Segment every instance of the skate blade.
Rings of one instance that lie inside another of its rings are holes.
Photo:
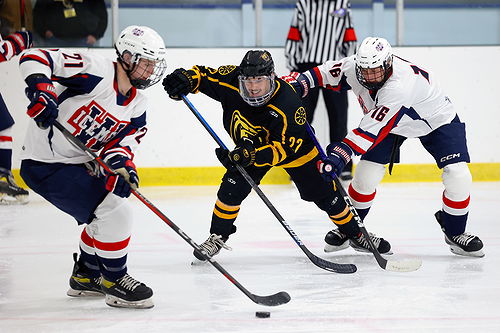
[[[353,247],[351,246],[355,251],[363,253],[373,253],[369,250],[364,248]],[[382,255],[393,255],[393,254],[392,250],[387,251],[389,252],[383,253],[379,253]]]
[[[104,296],[104,293],[102,292],[86,290],[78,290],[70,288],[67,292],[67,295],[71,297],[99,297]]]
[[[462,249],[458,247],[452,246],[450,246],[450,251],[455,254],[463,256],[476,257],[484,257],[485,255],[483,251],[482,250],[467,252]]]
[[[154,304],[151,297],[147,299],[138,301],[128,301],[124,300],[112,295],[107,294],[105,298],[105,300],[106,304],[112,307],[123,308],[149,309],[154,307]]]
[[[27,195],[19,195],[14,197],[3,193],[1,193],[0,196],[0,205],[23,205],[28,203],[29,201],[29,196]]]
[[[336,246],[328,244],[325,245],[324,250],[325,253],[335,252],[343,250],[349,247],[349,243],[347,240],[345,243],[339,246]]]
[[[202,266],[208,263],[208,261],[206,260],[201,260],[195,257],[191,262],[191,265],[194,266]]]

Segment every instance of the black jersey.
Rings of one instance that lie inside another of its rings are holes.
[[[217,69],[203,66],[194,66],[190,71],[196,82],[196,86],[193,92],[201,92],[221,103],[223,110],[223,126],[236,144],[244,137],[251,138],[256,144],[256,155],[255,166],[279,166],[287,168],[300,166],[312,160],[312,159],[319,154],[306,130],[306,112],[301,102],[300,98],[289,84],[280,79],[276,79],[276,86],[275,91],[270,100],[264,106],[254,107],[246,103],[239,94],[239,83],[238,78],[239,66],[230,65],[222,66]]]

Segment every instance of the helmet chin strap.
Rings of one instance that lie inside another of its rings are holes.
[[[130,65],[126,63],[123,59],[119,58],[118,57],[118,61],[121,65],[127,75],[128,78],[132,86],[138,89],[144,89],[145,87],[145,82],[143,82],[148,80],[142,80],[132,79],[131,76],[132,73],[135,69],[137,65],[136,63],[132,62],[132,65],[130,69],[128,69]]]

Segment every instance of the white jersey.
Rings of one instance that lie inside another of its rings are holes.
[[[351,89],[356,95],[365,115],[360,122],[359,127],[349,132],[344,141],[349,144],[356,154],[363,154],[381,141],[390,133],[396,134],[404,137],[420,137],[428,134],[438,127],[450,123],[456,115],[451,101],[445,96],[440,87],[428,71],[396,56],[393,57],[393,73],[378,91],[371,91],[362,86],[357,80],[355,68],[355,55],[337,61],[329,61],[307,72],[303,73],[309,81],[310,88],[317,86],[327,87],[336,91]]]
[[[88,147],[95,151],[105,150],[109,155],[120,154],[132,159],[139,143],[140,139],[146,132],[146,98],[133,87],[128,96],[123,96],[118,90],[116,78],[116,63],[99,55],[87,53],[74,53],[61,50],[44,50],[34,49],[24,53],[20,61],[20,69],[24,80],[31,74],[42,73],[53,81],[57,93],[59,106],[58,121]],[[37,127],[34,121],[30,121],[27,133],[20,158],[52,163],[59,162],[73,164],[88,162],[92,159],[83,151],[72,144],[56,129],[51,128],[43,130]]]

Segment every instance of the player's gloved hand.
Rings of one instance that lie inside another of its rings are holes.
[[[135,164],[129,158],[122,156],[117,156],[115,155],[105,162],[117,173],[106,173],[105,186],[108,191],[113,193],[121,197],[126,198],[130,196],[132,189],[138,189],[139,179],[137,173]]]
[[[351,159],[353,152],[351,148],[347,144],[343,142],[336,143],[332,143],[328,145],[326,150],[327,156],[326,158],[317,162],[317,167],[319,171],[325,180],[330,181],[334,179],[336,175],[339,175],[346,165]]]
[[[25,80],[28,86],[25,91],[28,98],[31,101],[27,109],[27,114],[34,119],[40,129],[45,129],[53,125],[58,115],[58,101],[56,92],[51,80],[42,74],[35,74],[30,76]]]
[[[169,94],[169,97],[175,100],[181,100],[180,95],[186,95],[190,93],[195,87],[195,83],[189,72],[182,68],[178,68],[173,72],[165,77],[162,83],[166,92]]]
[[[238,164],[244,167],[246,167],[253,164],[255,160],[255,155],[256,153],[254,144],[252,140],[248,138],[244,137],[238,143],[234,150],[229,153],[229,160],[235,164]]]
[[[215,149],[215,152],[218,159],[221,163],[227,170],[231,171],[235,169],[235,165],[233,164],[229,158],[229,150],[220,147]]]
[[[14,46],[15,54],[19,54],[21,52],[25,49],[32,47],[33,40],[31,32],[27,31],[19,31],[8,36],[4,39],[10,41],[13,45]]]
[[[301,97],[303,98],[308,95],[309,87],[304,76],[301,74],[297,72],[292,72],[288,75],[282,76],[281,79],[290,84]]]

